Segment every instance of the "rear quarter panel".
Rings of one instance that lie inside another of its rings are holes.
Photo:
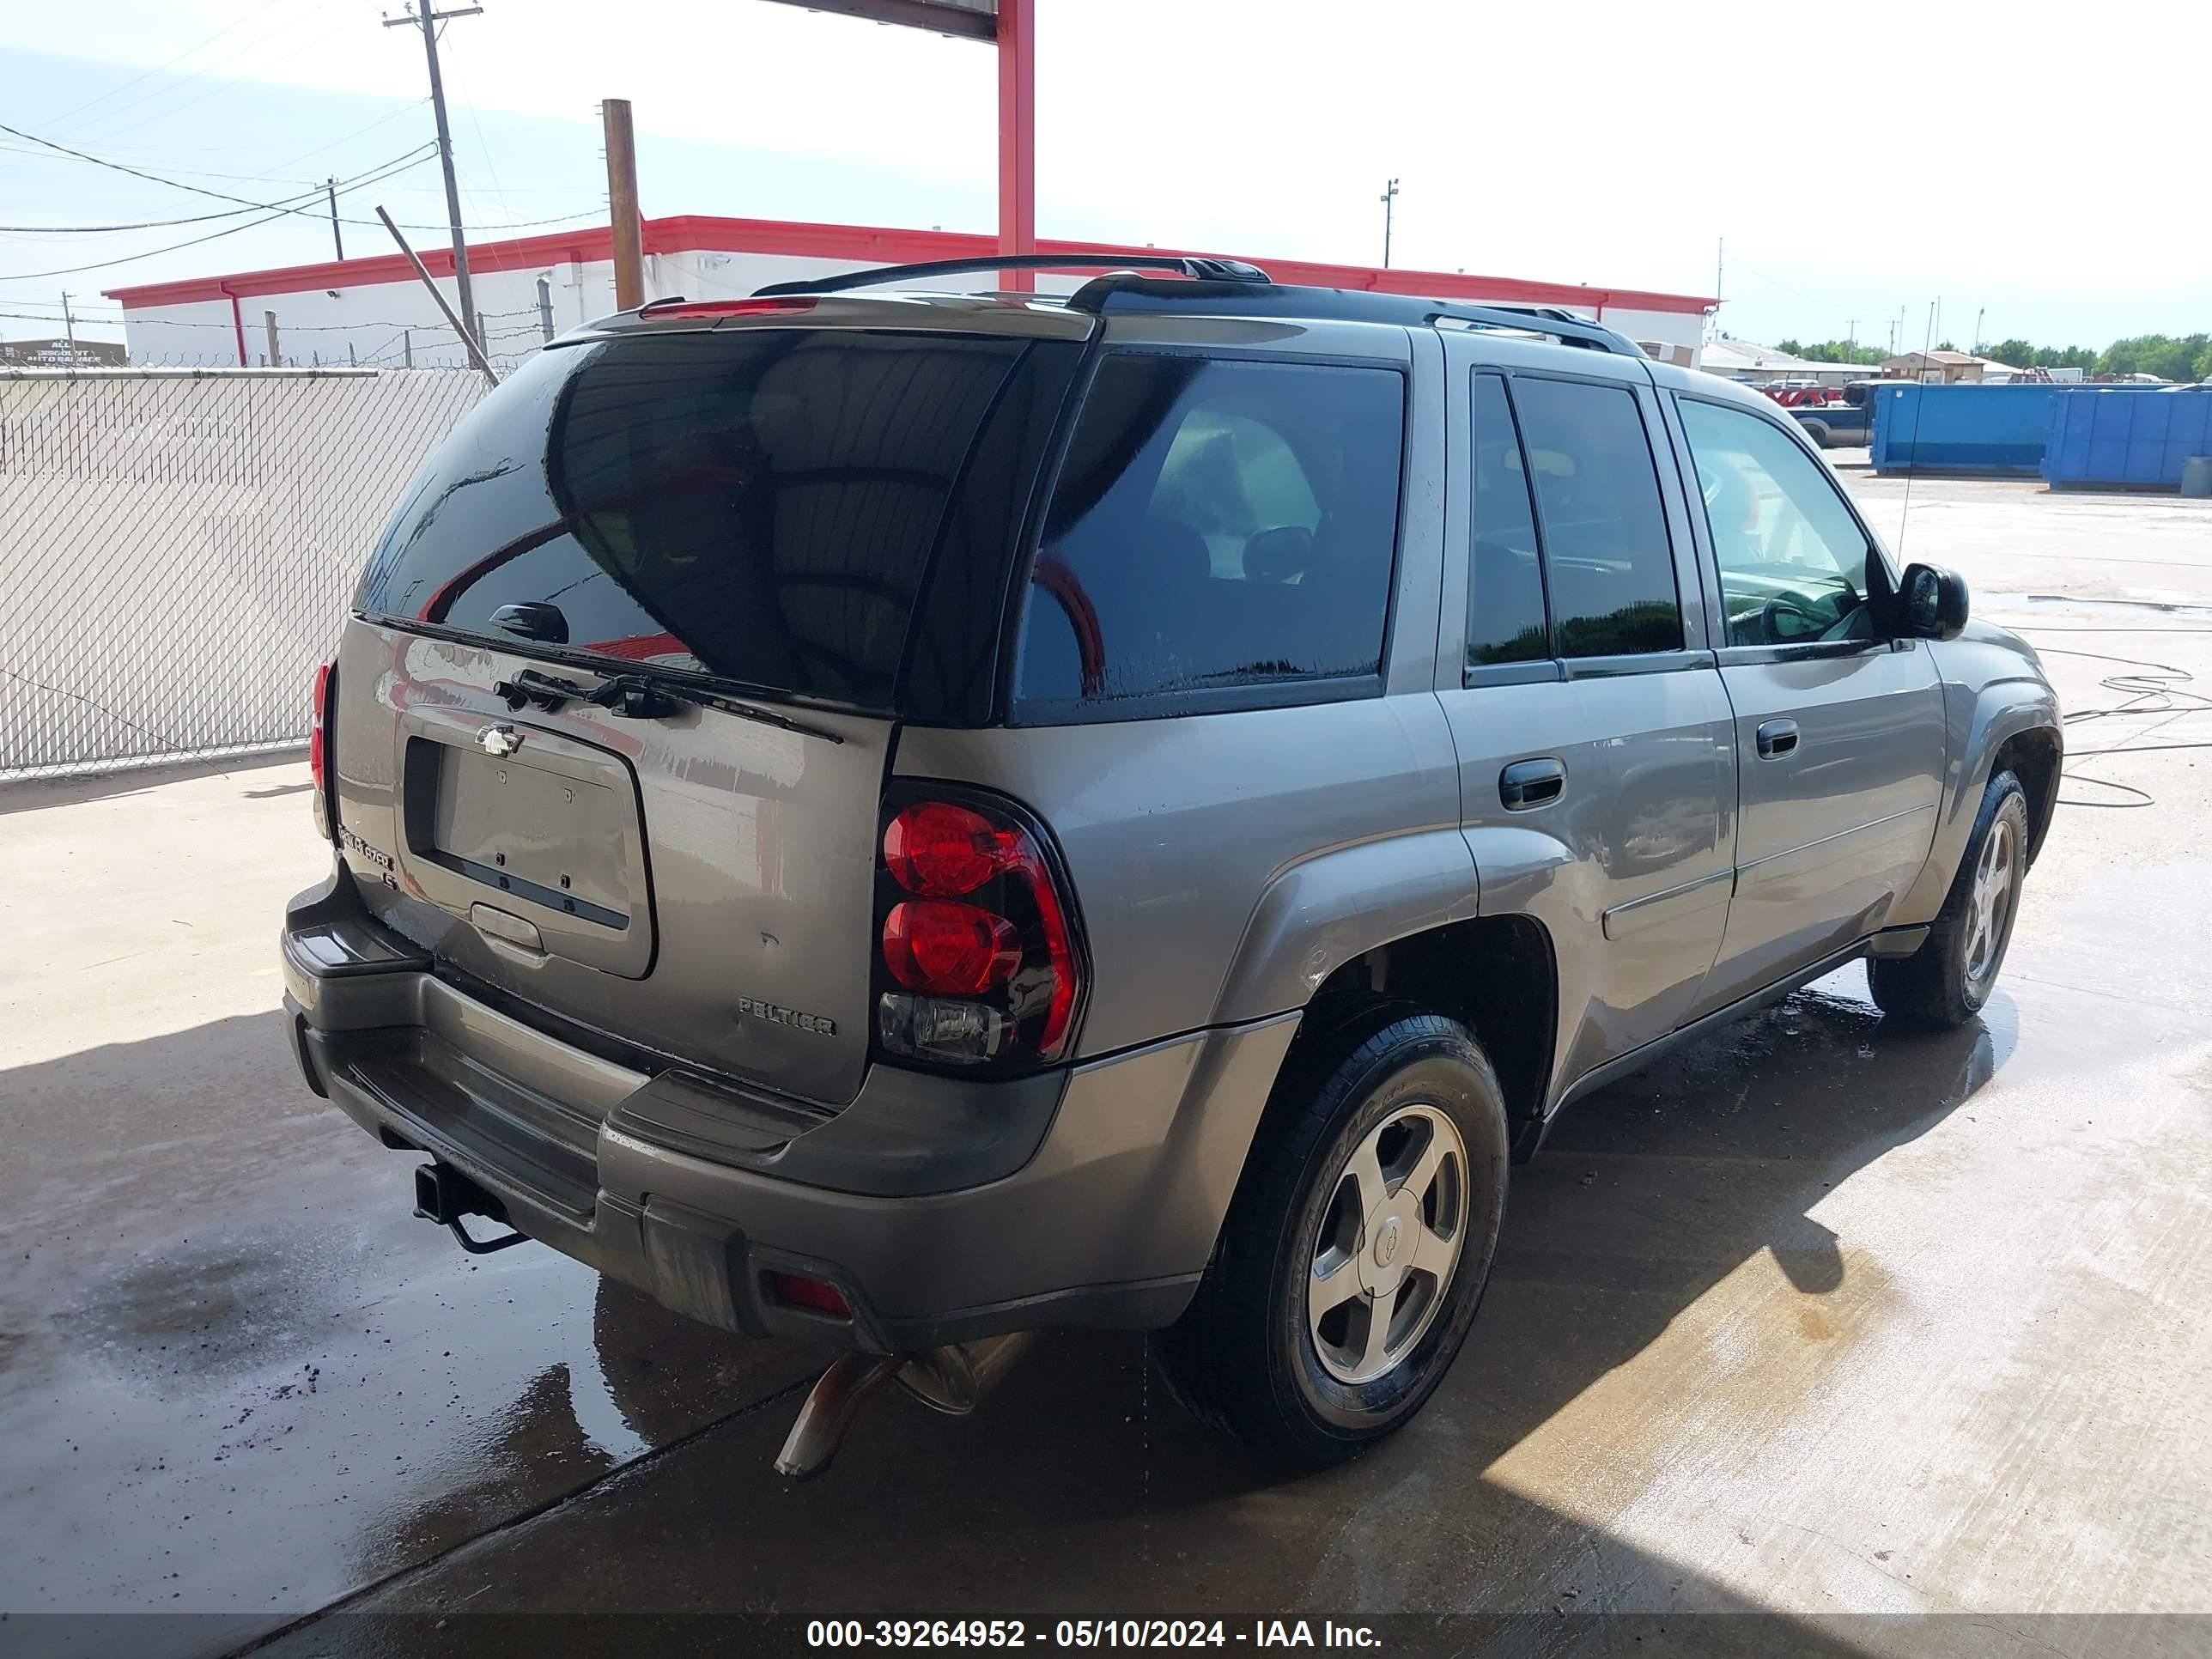
[[[1474,913],[1475,875],[1460,833],[1456,756],[1438,702],[1427,692],[1322,705],[1085,726],[969,732],[911,728],[902,736],[895,768],[899,775],[972,781],[1012,795],[1039,812],[1060,840],[1088,939],[1092,975],[1078,1054],[1091,1058],[1200,1027],[1263,1017],[1299,1006],[1332,969],[1371,945],[1418,927]]]

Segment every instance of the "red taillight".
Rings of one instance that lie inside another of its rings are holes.
[[[329,722],[331,685],[334,678],[334,663],[327,662],[318,665],[313,675],[308,756],[313,787],[312,809],[318,832],[326,839],[333,839],[335,826],[329,798]]]
[[[771,1273],[767,1275],[769,1287],[775,1298],[784,1304],[840,1317],[850,1318],[851,1311],[848,1303],[835,1287],[823,1281],[793,1274]]]
[[[318,792],[325,787],[326,780],[325,744],[326,697],[331,666],[328,662],[318,665],[313,674],[308,757],[312,780]]]
[[[908,989],[943,995],[980,997],[1010,981],[1021,962],[1022,952],[1014,926],[1006,918],[970,904],[937,899],[919,899],[896,903],[885,919],[883,933],[884,962],[893,977]]]
[[[903,890],[919,895],[954,897],[968,895],[1018,860],[1019,832],[996,826],[975,811],[955,803],[932,801],[905,809],[885,827],[883,847],[885,866]]]
[[[1081,966],[1064,886],[1038,828],[1019,810],[979,796],[912,801],[894,811],[884,826],[878,882],[881,970],[878,1038],[884,1053],[903,1058],[969,1066],[1032,1065],[1061,1057],[1068,1045],[1080,993]]]

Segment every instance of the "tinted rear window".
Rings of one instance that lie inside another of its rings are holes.
[[[1571,658],[1673,651],[1683,647],[1684,636],[1671,548],[1654,461],[1635,395],[1619,386],[1517,377],[1512,392],[1540,514],[1550,599],[1560,653]]]
[[[1079,419],[1052,501],[1031,584],[1018,682],[1025,702],[1103,702],[1210,687],[1370,675],[1379,672],[1397,532],[1406,381],[1392,369],[1210,359],[1188,355],[1124,353],[1103,361]]]
[[[495,612],[523,601],[557,605],[570,650],[716,675],[774,690],[888,708],[922,586],[949,533],[993,544],[1020,503],[1004,471],[980,505],[960,493],[986,425],[1028,346],[1018,339],[830,331],[749,330],[647,337],[539,354],[473,413],[417,476],[371,561],[356,601],[367,612],[503,639]],[[997,528],[978,532],[977,511]]]

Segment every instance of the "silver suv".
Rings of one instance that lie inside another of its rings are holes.
[[[390,1146],[422,1152],[417,1206],[480,1249],[464,1218],[490,1217],[721,1328],[845,1345],[822,1416],[900,1365],[965,1404],[995,1337],[1053,1326],[1146,1328],[1171,1384],[1199,1413],[1279,1458],[1326,1463],[1401,1425],[1436,1388],[1476,1317],[1514,1164],[1567,1103],[1718,1023],[1863,956],[1877,1002],[1898,1019],[1955,1024],[1990,997],[2061,769],[2061,717],[2032,650],[1968,614],[1956,575],[1893,562],[1789,416],[1754,393],[1649,361],[1625,337],[1573,317],[1279,285],[1240,264],[1167,261],[1178,273],[1101,275],[1066,297],[854,289],[944,273],[902,267],[726,303],[657,302],[555,342],[487,398],[419,472],[372,555],[317,698],[313,761],[333,874],[289,907],[282,949],[299,1060],[310,1085]]]

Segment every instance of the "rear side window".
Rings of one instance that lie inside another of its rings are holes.
[[[1524,377],[1515,378],[1513,395],[1540,514],[1551,599],[1560,654],[1571,658],[1672,651],[1682,648],[1684,635],[1670,544],[1653,457],[1636,398],[1626,387]]]
[[[478,408],[417,477],[365,573],[356,605],[368,613],[504,639],[503,608],[534,603],[534,638],[592,655],[710,673],[767,690],[889,708],[922,586],[946,538],[994,538],[969,521],[978,512],[1002,525],[1019,506],[1004,483],[980,505],[962,496],[962,479],[1026,346],[1018,339],[832,331],[744,330],[650,336],[542,353]]]
[[[1528,476],[1503,376],[1477,372],[1473,380],[1474,504],[1466,655],[1469,666],[1542,659],[1550,656],[1544,586]]]
[[[1024,702],[1102,702],[1204,688],[1375,675],[1380,667],[1396,543],[1405,399],[1405,377],[1391,369],[1210,359],[1185,355],[1121,353],[1102,362],[1074,430],[1053,498],[1030,589],[1018,688]]]

